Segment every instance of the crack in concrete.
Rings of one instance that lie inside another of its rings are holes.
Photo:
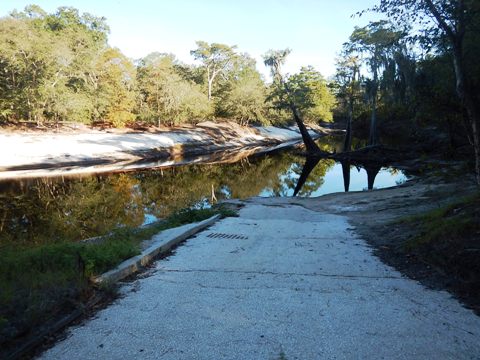
[[[399,276],[393,276],[389,275],[383,276],[361,275],[339,274],[315,273],[292,273],[284,272],[262,271],[252,271],[230,270],[201,269],[200,269],[158,269],[161,271],[168,273],[224,273],[226,274],[231,273],[235,274],[256,275],[290,276],[320,277],[334,278],[345,279],[370,279],[379,280],[384,279],[403,280],[407,280],[406,278]]]
[[[303,288],[295,287],[297,288],[287,287],[263,286],[239,287],[232,287],[212,286],[196,283],[195,285],[200,288],[206,289],[227,290],[243,290],[247,291],[256,290],[288,290],[292,292],[300,292],[304,293],[308,291],[319,294],[332,294],[334,291],[326,291],[310,288]]]
[[[294,292],[313,292],[319,294],[333,294],[335,291],[315,289],[311,287],[296,287],[262,286],[246,286],[233,287],[213,285],[207,285],[203,284],[196,282],[198,283],[189,283],[190,286],[195,286],[199,288],[205,289],[226,290],[243,290],[247,291],[254,290],[288,290]],[[164,283],[176,285],[185,285],[185,282],[168,280],[160,278],[158,280]],[[351,292],[342,288],[342,290],[346,292]]]

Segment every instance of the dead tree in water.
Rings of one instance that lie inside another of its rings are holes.
[[[290,90],[287,83],[282,80],[283,84],[289,100],[289,106],[293,114],[296,123],[299,129],[302,136],[303,141],[306,147],[308,153],[320,152],[320,150],[309,134],[307,129],[295,104],[292,98]]]
[[[281,68],[291,50],[287,48],[284,50],[277,50],[275,51],[271,50],[263,56],[265,65],[271,68],[271,71],[274,82],[281,86],[285,91],[286,103],[287,101],[289,107],[293,114],[294,119],[299,129],[308,153],[320,153],[320,150],[311,137],[303,121],[299,111],[294,102],[292,94],[281,72]]]

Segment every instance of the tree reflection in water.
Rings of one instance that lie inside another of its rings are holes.
[[[248,157],[232,163],[186,165],[124,173],[72,178],[43,178],[0,182],[0,247],[5,244],[28,245],[66,241],[73,241],[105,234],[116,228],[126,226],[138,226],[148,220],[163,218],[182,208],[209,206],[213,187],[217,200],[234,198],[241,199],[256,196],[315,196],[321,193],[337,191],[330,185],[339,183],[341,174],[336,175],[335,161],[328,159],[310,159],[294,154],[290,149],[280,152]],[[345,190],[349,190],[351,164],[342,164]],[[373,187],[373,181],[380,168],[367,169],[369,180],[369,188]],[[322,149],[332,151],[333,142],[322,138]],[[328,177],[329,184],[324,183]]]
[[[311,174],[317,173],[323,173],[325,176],[324,167],[321,165],[327,162],[335,163],[333,162],[335,161],[318,157],[307,156],[305,161],[299,178],[292,196],[301,195],[305,193],[310,194],[311,192],[307,184],[308,184],[307,180]],[[349,161],[345,160],[340,162],[341,167],[345,192],[348,192],[350,188],[351,168],[354,167],[360,172],[360,166],[354,165]],[[378,164],[371,164],[373,163],[363,166],[367,174],[367,190],[373,190],[376,177],[382,168],[382,166]],[[304,191],[304,187],[307,187],[307,192]],[[314,174],[313,179],[318,180]],[[320,180],[323,181],[323,176]]]
[[[292,191],[295,186],[297,172],[301,171],[302,158],[287,151],[278,153],[246,158],[235,163],[179,166],[153,170],[65,179],[61,178],[46,178],[0,182],[0,245],[10,243],[31,245],[50,242],[73,241],[104,234],[117,227],[141,225],[146,218],[162,218],[181,208],[209,205],[213,186],[217,199],[242,198],[256,196],[265,191],[275,195],[282,196]],[[319,170],[311,182],[310,189],[321,183],[324,170]]]

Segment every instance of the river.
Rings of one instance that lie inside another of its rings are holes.
[[[159,168],[144,168],[133,171],[98,175],[86,175],[74,177],[36,178],[0,182],[0,244],[38,244],[62,241],[74,241],[105,234],[115,228],[123,226],[139,226],[165,217],[182,208],[211,206],[213,194],[218,201],[225,199],[242,199],[255,196],[271,197],[280,196],[292,196],[306,160],[299,153],[298,146],[285,149],[242,157],[224,162],[218,160],[210,162],[202,156],[202,163],[196,163],[194,158],[189,164],[181,161],[181,165],[172,164]],[[342,166],[331,160],[321,160],[309,175],[297,196],[318,196],[329,193],[344,191]],[[382,168],[375,178],[374,188],[390,187],[406,181],[406,175],[399,170]],[[367,189],[367,175],[364,169],[350,168],[350,191],[360,191]],[[336,145],[334,140],[322,140],[323,149],[332,150]]]

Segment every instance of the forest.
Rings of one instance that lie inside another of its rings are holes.
[[[281,69],[291,50],[268,50],[263,56],[265,65],[271,68],[272,80],[265,79],[257,69],[255,60],[246,53],[240,53],[235,45],[196,41],[196,48],[189,51],[196,65],[182,63],[172,54],[154,52],[141,59],[128,59],[119,49],[108,46],[109,28],[105,18],[83,13],[73,7],[60,7],[51,15],[35,4],[0,19],[0,124],[13,126],[27,122],[40,126],[70,123],[118,127],[172,126],[209,120],[219,121],[230,120],[241,124],[288,125],[298,118],[307,123],[334,122],[348,129],[345,150],[350,150],[352,135],[369,139],[367,144],[374,145],[388,138],[426,154],[433,150],[447,156],[474,154],[477,178],[480,184],[480,137],[479,122],[480,66],[476,56],[480,54],[479,5],[477,1],[411,1],[381,0],[379,5],[354,15],[360,19],[365,12],[381,14],[384,19],[354,29],[338,53],[335,75],[326,80],[313,66],[306,64],[297,74],[282,74]]]
[[[240,123],[283,124],[292,121],[277,81],[267,82],[256,68],[255,60],[247,54],[238,52],[236,46],[198,41],[190,53],[198,65],[183,64],[174,55],[156,52],[141,59],[128,59],[120,50],[108,46],[109,28],[105,18],[91,15],[70,7],[62,7],[52,14],[48,14],[38,6],[30,5],[21,12],[15,11],[0,20],[0,123],[34,122],[38,124],[65,122],[102,123],[117,127],[136,124],[173,126],[184,123],[194,123],[207,119],[230,119]],[[480,68],[475,55],[479,53],[478,16],[478,3],[474,1],[460,2],[464,8],[460,19],[454,6],[444,1],[435,2],[446,29],[438,25],[428,8],[419,9],[415,2],[381,1],[381,6],[370,10],[383,13],[388,20],[372,22],[363,27],[356,27],[339,52],[336,75],[328,79],[306,63],[299,73],[287,75],[288,86],[306,122],[341,120],[361,123],[374,116],[394,130],[413,121],[415,127],[438,126],[447,131],[454,147],[456,134],[473,135],[468,123],[470,115],[466,100],[457,95],[456,54],[460,50],[465,92],[472,95],[471,103],[477,103]]]
[[[14,125],[29,122],[42,126],[67,122],[117,127],[132,126],[171,126],[208,120],[232,120],[242,124],[262,124],[285,125],[293,121],[289,106],[291,99],[307,123],[336,121],[356,130],[357,134],[367,133],[370,145],[376,143],[379,135],[405,139],[408,144],[441,141],[447,152],[475,148],[478,174],[479,142],[478,117],[480,66],[476,55],[480,54],[478,2],[472,0],[455,2],[437,1],[416,2],[381,1],[377,7],[364,11],[380,13],[386,19],[355,28],[338,53],[336,74],[328,79],[307,63],[298,73],[281,75],[280,66],[287,61],[290,50],[270,50],[264,54],[265,64],[272,69],[272,81],[266,80],[257,69],[255,60],[246,53],[240,53],[234,45],[198,41],[190,53],[196,65],[182,63],[172,54],[154,52],[141,59],[128,59],[119,49],[108,46],[109,28],[105,18],[83,13],[73,7],[60,7],[55,13],[49,14],[34,4],[0,19],[0,124]],[[360,20],[363,13],[355,14]]]
[[[247,54],[239,53],[235,46],[197,41],[197,48],[191,51],[192,58],[199,62],[199,66],[183,64],[174,55],[156,52],[141,59],[128,59],[119,49],[108,47],[109,28],[104,18],[79,13],[78,9],[67,7],[59,8],[55,14],[48,14],[39,7],[32,4],[22,12],[15,12],[0,20],[0,84],[1,88],[0,117],[2,122],[14,123],[27,120],[39,124],[66,122],[79,122],[91,125],[102,123],[117,127],[136,124],[173,126],[184,123],[194,123],[207,119],[227,118],[245,124],[252,122],[263,124],[288,122],[288,114],[276,106],[276,98],[271,85],[267,85],[256,68],[255,60]],[[289,80],[308,108],[306,118],[313,121],[319,118],[328,121],[332,120],[331,110],[335,101],[326,81],[319,72],[307,66]]]

